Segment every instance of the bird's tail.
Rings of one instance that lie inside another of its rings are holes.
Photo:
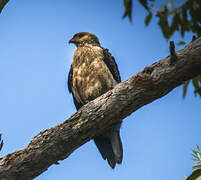
[[[108,164],[109,164],[111,168],[114,168],[117,162],[119,164],[122,162],[123,154],[122,142],[121,141],[119,131],[119,125],[117,126],[113,127],[103,133],[102,133],[94,138],[94,141],[96,145],[104,160],[106,160],[107,158]]]

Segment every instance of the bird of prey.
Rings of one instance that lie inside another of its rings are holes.
[[[75,44],[77,48],[74,54],[73,59],[69,73],[68,78],[68,88],[70,93],[72,93],[75,106],[77,110],[81,108],[84,105],[113,88],[116,84],[121,82],[120,76],[117,65],[113,56],[109,53],[108,49],[102,48],[98,39],[94,34],[86,32],[81,32],[74,35],[72,39],[68,42]],[[106,129],[99,134],[94,137],[94,141],[96,145],[104,160],[108,159],[107,160],[111,168],[115,167],[116,163],[120,164],[122,162],[123,152],[122,145],[119,133],[120,129],[121,121],[120,119],[119,123],[114,124],[110,128]]]

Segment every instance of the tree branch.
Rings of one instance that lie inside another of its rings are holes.
[[[201,169],[198,169],[194,171],[186,180],[197,180],[195,179],[200,180],[196,178],[201,177]]]
[[[7,4],[9,0],[0,0],[0,15],[2,11],[2,10],[6,4]]]
[[[74,114],[68,119],[62,123],[57,125],[38,134],[25,149],[19,150],[0,159],[0,180],[27,180],[32,179],[40,174],[53,164],[57,164],[59,160],[62,160],[66,158],[76,149],[88,141],[103,129],[110,126],[117,121],[126,117],[141,107],[165,95],[173,89],[183,83],[183,82],[201,74],[201,38],[198,38],[183,49],[177,52],[176,51],[177,60],[172,64],[169,56],[149,66],[126,81],[119,84],[113,89],[82,107],[79,111]]]

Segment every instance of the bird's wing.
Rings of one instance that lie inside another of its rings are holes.
[[[68,76],[68,89],[71,94],[72,92],[72,83],[73,73],[73,69],[71,64],[70,70]]]
[[[77,100],[76,100],[75,96],[73,92],[73,71],[72,64],[68,75],[68,89],[71,94],[72,92],[73,97],[73,100],[77,110],[79,109],[84,105],[82,103]]]
[[[108,68],[112,74],[114,78],[117,82],[118,83],[122,82],[121,81],[121,79],[117,64],[116,63],[114,58],[110,53],[108,49],[103,48],[104,59],[103,59]]]

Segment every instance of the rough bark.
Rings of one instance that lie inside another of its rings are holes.
[[[105,128],[118,121],[118,119],[122,119],[134,112],[141,107],[165,95],[173,89],[183,83],[183,82],[201,74],[201,37],[188,45],[183,49],[177,52],[176,53],[176,58],[174,62],[170,61],[171,55],[147,67],[126,81],[119,84],[113,89],[82,107],[81,109],[64,122],[42,132],[35,136],[28,146],[24,149],[15,152],[0,159],[0,180],[27,180],[32,179],[40,174],[53,164],[68,157],[73,151],[91,139],[96,134]]]
[[[2,10],[6,4],[7,4],[9,0],[0,0],[0,15],[2,11]]]

